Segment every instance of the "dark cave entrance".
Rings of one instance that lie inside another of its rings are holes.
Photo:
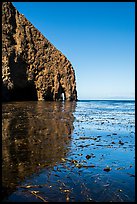
[[[66,95],[64,90],[61,85],[60,86],[57,93],[55,93],[55,101],[65,101],[66,99]]]
[[[63,89],[61,85],[60,84],[59,91],[59,95],[58,93],[59,99],[57,100],[64,101],[66,100],[66,96],[64,88]]]
[[[29,83],[25,86],[27,87],[16,87],[12,90],[10,92],[10,100],[15,101],[36,101],[38,100],[37,93],[35,86],[33,83]]]

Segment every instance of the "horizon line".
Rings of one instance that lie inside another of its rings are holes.
[[[115,98],[113,99],[114,98],[107,99],[101,98],[103,99],[78,99],[78,101],[83,100],[133,100],[135,101],[135,98],[131,98],[131,99],[130,98],[126,99],[122,99],[124,98],[120,99]]]

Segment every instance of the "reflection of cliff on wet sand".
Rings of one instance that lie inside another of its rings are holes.
[[[67,154],[67,146],[70,142],[70,137],[73,130],[73,124],[74,118],[73,113],[75,110],[75,102],[15,102],[13,103],[7,103],[2,105],[2,155],[3,159],[2,170],[2,179],[3,191],[4,195],[7,191],[13,190],[16,186],[18,182],[25,178],[25,177],[37,172],[37,170],[43,167],[50,167],[55,166],[56,162],[60,162],[61,158]]]

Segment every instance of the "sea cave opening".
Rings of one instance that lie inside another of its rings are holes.
[[[64,91],[61,95],[62,101],[65,101],[65,94]]]
[[[29,83],[25,86],[27,87],[17,87],[10,91],[10,97],[12,101],[36,101],[38,100],[37,96],[37,92],[34,84]]]

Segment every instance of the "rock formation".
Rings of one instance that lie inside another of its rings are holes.
[[[77,96],[76,85],[74,69],[68,59],[47,40],[26,18],[15,9],[11,2],[3,2],[2,5],[2,101],[23,100],[62,100],[64,93],[64,99],[68,101],[77,101]]]

